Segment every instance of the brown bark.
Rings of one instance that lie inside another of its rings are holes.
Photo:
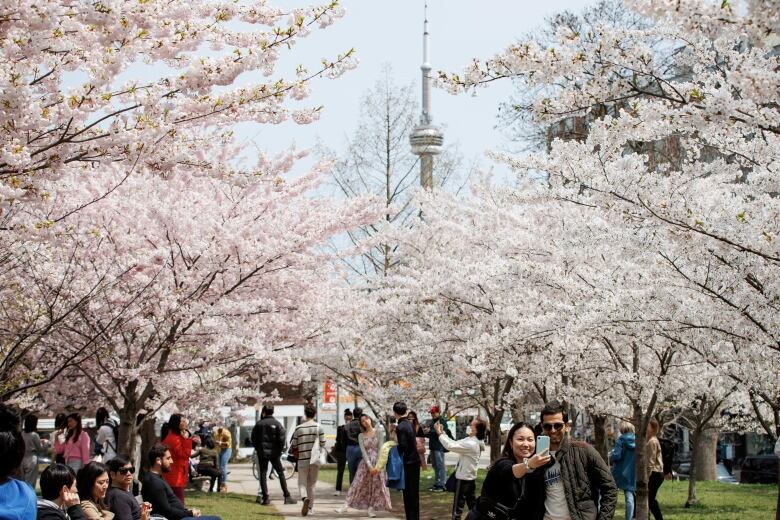
[[[636,432],[636,449],[635,453],[636,459],[636,481],[635,504],[635,516],[636,520],[648,520],[649,516],[648,487],[647,454],[646,443],[647,445],[646,425],[648,421],[645,420],[645,416],[640,407],[635,405],[633,411],[632,421],[635,426]]]
[[[594,447],[601,455],[604,460],[608,462],[608,442],[606,428],[607,419],[606,416],[596,415],[591,415],[593,423],[594,435]]]
[[[500,426],[503,415],[503,409],[498,409],[496,413],[489,417],[490,439],[490,447],[491,451],[490,456],[491,460],[491,464],[499,458],[502,449],[501,440],[502,435]]]
[[[698,444],[694,451],[693,456],[696,466],[695,472],[691,468],[691,475],[698,481],[708,481],[717,480],[717,474],[716,470],[718,433],[716,429],[707,428],[702,431],[698,437],[696,444]]]

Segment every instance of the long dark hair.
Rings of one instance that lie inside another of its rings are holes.
[[[4,404],[0,402],[0,483],[4,483],[6,479],[15,474],[18,470],[21,464],[25,450],[25,444],[19,429],[19,418],[15,411],[11,409]]]
[[[178,435],[182,434],[181,433],[181,423],[182,417],[180,414],[174,413],[170,417],[167,423],[162,426],[161,431],[160,439],[164,440],[168,434],[168,433],[173,432]]]
[[[68,428],[67,427],[67,418],[66,414],[62,413],[60,413],[56,415],[54,422],[54,426],[56,430]]]
[[[409,411],[407,415],[407,419],[411,422],[415,433],[416,434],[420,428],[421,427],[419,421],[417,414],[413,411]]]
[[[95,418],[96,422],[96,426],[99,427],[106,423],[109,418],[109,413],[107,409],[103,407],[101,407],[96,410]]]
[[[66,418],[66,423],[67,425],[67,420],[73,418],[76,422],[76,426],[74,430],[69,429],[65,440],[72,439],[73,444],[77,443],[81,435],[83,429],[82,424],[82,419],[79,413],[74,413],[69,414]]]
[[[374,422],[372,418],[368,415],[364,413],[359,418],[359,424],[362,431],[368,431],[363,427],[363,423],[362,418],[367,416],[373,428]]]
[[[528,424],[521,421],[516,423],[512,426],[508,432],[507,436],[500,458],[505,459],[516,460],[514,454],[512,447],[512,441],[513,437],[517,430],[524,428],[528,428],[533,434],[534,430],[533,427]]]
[[[102,463],[92,461],[78,471],[77,478],[77,488],[80,499],[94,502],[102,509],[106,508],[102,498],[96,502],[92,494],[96,479],[104,473],[108,476],[108,467]]]

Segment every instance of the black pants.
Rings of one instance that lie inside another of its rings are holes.
[[[217,490],[218,492],[222,485],[222,474],[220,470],[212,466],[208,466],[198,465],[197,470],[199,474],[210,477],[209,492],[213,492],[214,488],[215,481],[217,481],[218,486]]]
[[[420,466],[418,462],[417,464],[404,464],[404,484],[403,497],[405,516],[406,520],[419,520],[419,490]]]
[[[476,500],[475,496],[476,484],[474,480],[463,480],[457,479],[452,512],[452,520],[461,520],[464,504],[467,505],[469,510],[473,508]]]
[[[649,508],[655,519],[656,520],[663,520],[663,516],[657,499],[657,492],[664,480],[664,475],[660,472],[651,472],[649,478],[648,486],[649,496]]]
[[[287,486],[286,479],[284,474],[284,470],[281,463],[280,455],[270,459],[262,458],[259,459],[260,469],[260,485],[263,499],[268,498],[267,476],[269,463],[270,463],[279,480],[284,497],[291,497]]]
[[[342,491],[343,479],[346,466],[346,452],[335,452],[334,455],[337,461],[337,475],[335,489],[338,491]]]

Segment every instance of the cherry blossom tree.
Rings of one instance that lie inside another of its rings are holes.
[[[780,350],[776,328],[778,288],[777,210],[778,114],[777,107],[778,59],[772,43],[780,18],[769,2],[751,1],[736,7],[730,3],[643,1],[626,2],[651,23],[647,28],[613,27],[602,23],[584,35],[562,25],[553,44],[544,47],[533,41],[519,42],[489,61],[475,60],[463,74],[441,74],[440,81],[457,92],[504,78],[521,77],[526,84],[540,89],[526,107],[535,123],[549,126],[578,117],[587,123],[587,135],[579,140],[551,139],[549,151],[519,158],[503,157],[519,171],[543,172],[553,198],[598,209],[613,225],[622,227],[653,247],[660,280],[675,287],[675,298],[682,303],[671,325],[652,332],[648,339],[679,350],[681,337],[695,331],[705,340],[697,343],[707,360],[729,344],[737,344],[746,359],[764,358],[773,366]],[[658,43],[671,51],[671,63],[653,50]],[[777,425],[765,421],[769,435],[777,436]],[[642,501],[637,518],[645,518]]]

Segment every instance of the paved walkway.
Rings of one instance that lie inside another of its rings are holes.
[[[309,517],[318,520],[337,520],[347,518],[367,518],[367,512],[349,509],[344,513],[335,512],[336,508],[343,506],[344,500],[344,494],[334,497],[335,487],[331,484],[319,481],[316,488],[317,492],[314,510],[315,514]],[[287,482],[289,491],[298,503],[291,505],[285,505],[279,483],[276,479],[268,481],[269,493],[272,506],[285,516],[285,520],[300,519],[302,503],[297,489],[297,473]],[[258,481],[253,477],[251,464],[233,464],[229,465],[228,490],[232,492],[256,496],[258,491]],[[377,512],[377,519],[397,519],[403,516],[403,511],[397,512]]]

